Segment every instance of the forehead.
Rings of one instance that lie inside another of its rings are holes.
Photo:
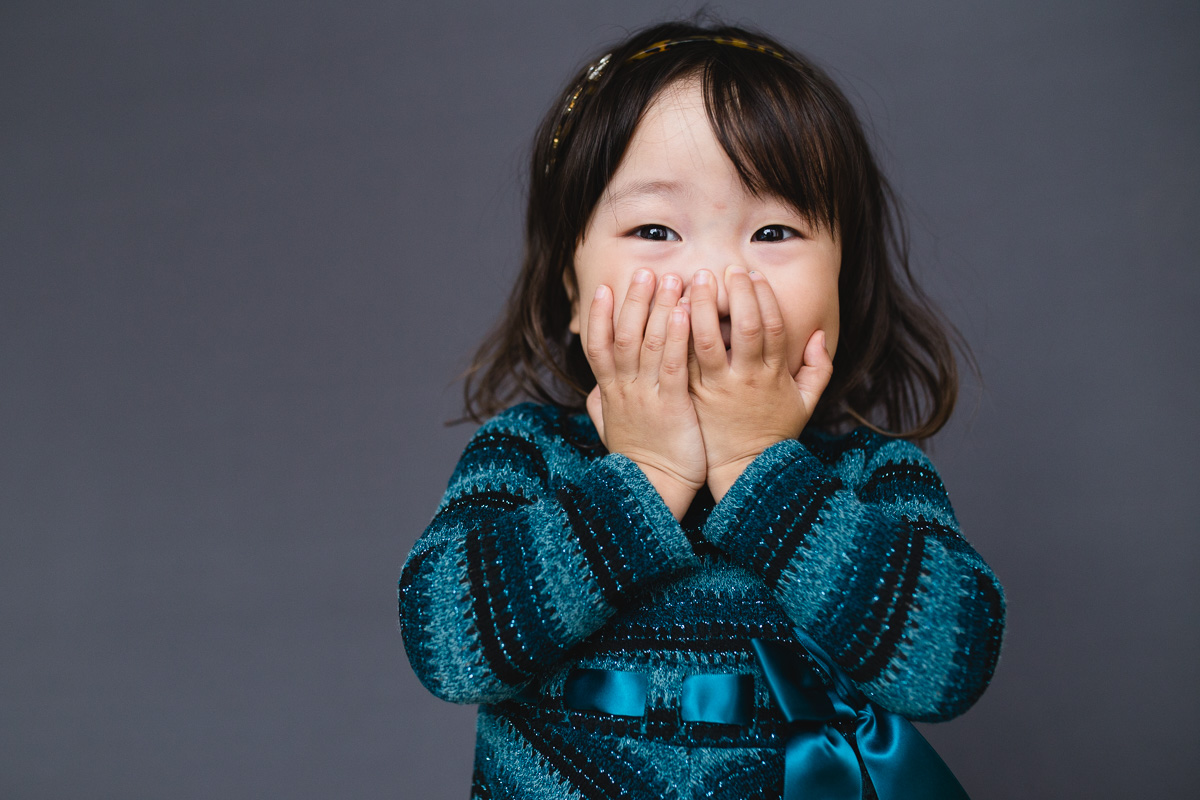
[[[700,79],[685,79],[669,85],[648,106],[631,139],[618,168],[605,190],[601,201],[610,204],[620,204],[643,197],[661,197],[692,194],[699,189],[716,185],[723,191],[745,192],[734,165],[717,140],[706,110]]]
[[[673,82],[660,91],[647,107],[635,132],[631,145],[640,138],[644,141],[654,141],[656,135],[676,136],[687,133],[695,123],[703,122],[706,130],[709,126],[701,81],[698,77],[690,77]]]

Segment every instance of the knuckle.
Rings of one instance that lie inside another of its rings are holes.
[[[687,367],[686,362],[681,362],[671,359],[666,359],[662,364],[660,368],[661,372],[669,376],[677,376],[686,371]]]
[[[760,324],[756,320],[741,319],[734,324],[734,329],[740,336],[747,337],[752,337],[756,335],[760,332],[761,328]]]
[[[624,330],[622,331],[617,331],[614,338],[614,343],[616,347],[624,350],[636,347],[638,343],[638,337],[629,331]]]
[[[662,350],[665,344],[665,340],[661,335],[657,334],[648,334],[643,341],[643,349],[647,351],[656,353]]]
[[[763,332],[767,335],[773,337],[783,336],[786,330],[785,325],[782,319],[774,318],[776,319],[765,320],[762,326]]]

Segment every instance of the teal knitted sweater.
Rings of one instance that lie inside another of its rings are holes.
[[[625,791],[648,774],[645,791],[678,789],[677,781],[733,782],[742,791],[773,776],[730,777],[730,753],[783,747],[749,640],[794,641],[793,629],[805,631],[870,701],[913,720],[943,720],[964,712],[990,681],[1000,650],[1005,610],[1002,589],[988,566],[963,539],[942,482],[924,454],[912,444],[860,428],[839,437],[811,431],[769,448],[752,463],[718,504],[704,491],[679,523],[639,468],[626,457],[606,452],[587,416],[526,402],[482,425],[464,451],[436,514],[405,563],[399,586],[401,630],[412,667],[428,690],[447,701],[481,704],[474,796],[611,796],[604,786]],[[756,676],[756,721],[743,730],[679,721],[679,686],[688,675],[715,670]],[[648,676],[645,718],[633,721],[564,707],[563,685],[580,668],[634,671]],[[781,771],[780,762],[761,753],[745,761]],[[722,758],[698,758],[697,752],[719,746]]]

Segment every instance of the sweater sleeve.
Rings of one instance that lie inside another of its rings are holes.
[[[682,528],[639,468],[626,457],[612,454],[591,461],[556,432],[564,418],[552,408],[523,403],[485,424],[466,447],[434,518],[411,551],[397,588],[401,628],[409,660],[422,683],[439,698],[462,703],[496,702],[515,695],[536,676],[551,669],[567,650],[598,629],[633,595],[697,561]]]
[[[871,700],[910,719],[930,721],[952,718],[969,708],[987,687],[999,657],[1005,612],[1004,592],[989,567],[962,537],[942,482],[923,452],[907,441],[885,438],[860,429],[848,437],[848,447],[820,458],[800,441],[789,440],[770,447],[751,464],[714,509],[703,535],[735,560],[759,574],[796,625],[816,641]]]

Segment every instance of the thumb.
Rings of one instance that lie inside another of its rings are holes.
[[[599,385],[595,385],[589,394],[586,401],[586,405],[587,411],[592,422],[596,429],[602,443],[607,447],[604,429],[602,403]]]
[[[813,333],[806,345],[803,355],[803,363],[793,380],[801,394],[805,404],[810,409],[814,408],[830,380],[833,372],[832,360],[826,346],[825,331],[818,330]]]

